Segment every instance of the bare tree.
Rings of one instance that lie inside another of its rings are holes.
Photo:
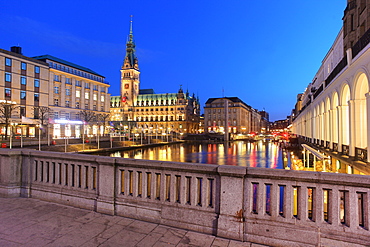
[[[106,125],[108,118],[109,120],[110,114],[108,113],[106,114],[102,113],[98,113],[100,114],[96,114],[96,120],[98,124],[98,126],[100,122],[103,126],[103,130],[105,130]]]
[[[34,118],[40,120],[40,124],[44,126],[48,124],[48,120],[50,115],[50,107],[44,106],[35,106],[33,107],[34,113]]]
[[[85,124],[90,124],[96,117],[96,113],[92,111],[88,110],[81,110],[79,114],[80,116],[80,118],[83,122],[84,120],[83,129],[83,139],[85,135]]]
[[[19,106],[11,103],[9,102],[0,102],[0,121],[5,124],[5,139],[7,139],[8,135],[8,128],[11,122],[10,120],[11,120],[13,114],[18,114],[18,110]]]

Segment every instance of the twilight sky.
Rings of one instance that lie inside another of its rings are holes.
[[[130,15],[133,15],[133,28],[137,54],[141,75],[141,89],[152,88],[157,93],[176,93],[181,85],[192,94],[199,96],[202,110],[207,99],[217,97],[238,97],[246,103],[259,110],[265,110],[270,113],[270,121],[282,119],[289,115],[296,101],[296,95],[304,91],[305,87],[310,83],[339,32],[342,25],[343,12],[346,6],[346,0],[317,0],[303,1],[291,0],[283,1],[269,0],[265,1],[233,0],[224,1],[218,0],[84,0],[23,0],[0,2],[0,48],[9,50],[11,46],[20,45],[24,56],[34,56],[48,54],[91,69],[104,76],[110,84],[110,92],[112,96],[119,95],[120,85],[120,70],[125,54],[125,45],[129,31]]]

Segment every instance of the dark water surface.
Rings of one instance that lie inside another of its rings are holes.
[[[114,157],[169,161],[198,163],[224,165],[244,166],[283,169],[284,165],[289,165],[287,155],[280,147],[278,143],[266,141],[251,142],[245,141],[238,141],[226,144],[218,143],[207,144],[209,143],[189,143],[173,144],[155,147],[145,148],[126,151],[118,151],[107,155]]]

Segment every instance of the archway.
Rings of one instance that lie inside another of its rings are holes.
[[[350,141],[349,136],[349,120],[350,122],[349,115],[349,107],[348,103],[350,99],[350,89],[348,85],[349,84],[345,84],[342,91],[341,96],[341,100],[340,104],[341,108],[340,130],[340,134],[342,138],[342,145],[346,145],[348,146]]]
[[[355,81],[354,83],[355,87],[354,102],[353,100],[355,114],[354,115],[354,143],[355,147],[360,148],[367,148],[367,115],[366,98],[365,94],[369,92],[368,81],[367,77],[365,73],[361,73]]]

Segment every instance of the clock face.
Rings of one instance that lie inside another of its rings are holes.
[[[129,84],[125,84],[124,88],[125,86],[125,89],[127,89],[129,88]]]

